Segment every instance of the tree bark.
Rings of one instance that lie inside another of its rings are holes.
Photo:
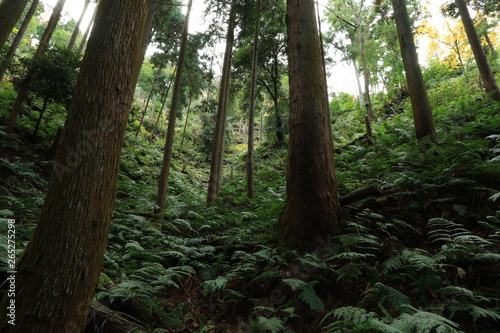
[[[39,3],[39,0],[33,0],[31,5],[20,27],[18,32],[15,37],[5,57],[3,64],[0,69],[0,81],[2,81],[7,69],[8,65],[13,58],[16,51],[19,46],[33,16]]]
[[[404,0],[392,0],[392,2],[402,57],[411,101],[417,140],[421,141],[425,138],[433,142],[437,143],[438,139],[435,129],[431,107],[428,99],[417,54],[406,5]]]
[[[260,14],[261,0],[257,0],[257,20],[255,28],[253,41],[251,78],[250,97],[249,123],[248,130],[248,148],[246,169],[247,181],[247,198],[254,198],[254,138],[255,105],[256,95],[256,83],[258,67],[258,47],[260,28]]]
[[[464,0],[454,0],[457,6],[472,50],[487,93],[494,100],[500,101],[500,90],[491,69],[481,45],[481,43],[471,18],[466,4]]]
[[[79,32],[79,28],[83,19],[84,16],[90,3],[90,0],[85,0],[83,9],[74,29],[72,35],[68,44],[68,49],[73,49],[75,43]]]
[[[224,147],[224,142],[226,126],[228,102],[229,84],[230,72],[234,34],[236,15],[235,6],[236,8],[236,0],[232,0],[228,25],[226,41],[226,46],[222,71],[222,76],[221,80],[219,97],[214,134],[209,181],[207,197],[207,204],[209,205],[214,203],[216,194],[220,191],[222,182],[222,170]]]
[[[156,213],[162,213],[165,208],[165,201],[168,189],[168,181],[173,150],[173,144],[179,99],[181,90],[182,78],[184,67],[184,61],[186,53],[188,38],[189,21],[192,4],[192,0],[189,0],[188,2],[181,42],[177,68],[177,72],[173,89],[173,93],[169,116],[167,132],[164,149],[164,152],[161,171],[160,173],[156,203],[157,207]]]
[[[28,70],[28,71],[21,84],[7,123],[7,133],[12,133],[14,129],[17,116],[22,105],[29,93],[29,87],[35,75],[33,68]],[[41,38],[38,46],[33,57],[34,60],[44,52],[57,25],[61,16],[64,5],[66,0],[59,0],[55,5],[47,26]]]
[[[0,49],[2,49],[6,42],[15,25],[27,4],[29,0],[2,0],[0,3]]]
[[[326,82],[323,70],[318,30],[315,17],[314,0],[287,0],[289,78],[290,86],[290,138],[286,189],[287,197],[284,219],[280,224],[280,237],[285,245],[301,251],[311,251],[319,246],[323,238],[341,232],[338,217],[339,204],[336,183],[333,157],[334,153]]]
[[[9,300],[5,294],[0,307],[0,331],[19,332],[81,332],[85,324],[97,283],[106,246],[114,203],[122,145],[129,112],[135,86],[141,35],[149,0],[100,0],[96,21],[81,68],[58,150],[46,197],[36,229],[17,267],[15,304],[16,308],[16,326],[9,326],[6,310]]]

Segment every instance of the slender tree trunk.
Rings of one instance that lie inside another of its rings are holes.
[[[470,15],[466,4],[464,0],[454,0],[457,6],[472,50],[487,93],[494,100],[500,101],[500,90],[483,50],[477,33]]]
[[[257,20],[255,28],[254,35],[252,57],[252,69],[250,93],[250,106],[249,115],[248,138],[248,147],[246,171],[247,179],[247,198],[254,198],[254,133],[255,111],[256,89],[256,83],[258,67],[258,45],[260,29],[260,14],[261,0],[257,0],[257,15],[256,13]]]
[[[158,98],[158,94],[155,93],[154,95],[153,102],[151,107],[151,111],[150,115],[148,119],[148,123],[149,121],[150,125],[153,121],[156,109],[157,100]]]
[[[364,46],[364,36],[360,27],[359,30],[359,45],[361,62],[364,80],[364,85],[365,107],[367,111],[368,116],[372,121],[374,118],[374,116],[372,108],[370,92],[370,72],[367,65],[366,60]]]
[[[230,72],[234,34],[236,15],[235,6],[236,8],[236,0],[232,0],[227,32],[226,45],[222,73],[217,114],[216,115],[216,119],[212,152],[210,173],[207,197],[207,204],[209,205],[214,203],[216,194],[220,191],[222,180],[222,170],[224,147],[224,142],[227,118],[228,97]]]
[[[155,131],[158,126],[159,122],[161,116],[165,105],[168,98],[169,92],[172,85],[173,80],[176,74],[177,70],[178,67],[176,66],[173,72],[164,95],[162,104],[160,109],[154,126],[151,132],[150,141],[149,139],[149,144],[151,144],[153,140],[154,134]]]
[[[12,133],[14,129],[17,116],[22,105],[29,93],[29,87],[33,79],[35,74],[33,69],[29,69],[20,86],[17,97],[11,110],[7,124],[7,133]],[[35,59],[40,56],[44,52],[46,47],[49,42],[52,35],[58,23],[61,16],[64,5],[66,0],[59,0],[56,4],[53,11],[46,28],[41,38],[38,46],[33,57]]]
[[[37,121],[35,128],[33,132],[33,135],[37,135],[41,121],[45,112],[47,105],[48,105],[49,97],[45,97],[44,102],[42,107],[38,118]]]
[[[96,10],[94,10],[94,11],[88,26],[87,27],[82,37],[82,39],[79,45],[78,50],[79,53],[82,53],[84,49],[87,42],[88,35],[89,35],[94,23],[96,14]]]
[[[33,0],[31,5],[20,27],[18,32],[15,37],[5,57],[3,64],[0,69],[0,81],[2,81],[7,69],[7,68],[20,44],[28,26],[34,14],[39,3],[39,0]]]
[[[139,125],[135,135],[137,137],[139,133],[145,117],[150,100],[154,92],[154,90],[160,74],[163,68],[162,63],[163,65],[163,60],[159,67],[148,96],[146,103],[146,104],[142,113]],[[156,94],[155,96],[155,104],[153,107],[153,111],[156,104]]]
[[[73,49],[75,43],[79,32],[79,28],[83,19],[84,16],[90,3],[90,0],[85,0],[83,9],[79,18],[74,29],[68,45],[68,49]]]
[[[334,153],[329,109],[327,88],[323,71],[320,44],[314,10],[314,0],[287,0],[288,49],[290,93],[290,138],[286,188],[287,198],[284,219],[280,224],[280,237],[285,245],[301,251],[310,251],[319,247],[324,238],[341,232],[338,217],[339,204],[337,192],[333,157]]]
[[[6,42],[15,25],[27,4],[29,0],[2,0],[0,3],[0,49],[2,49]]]
[[[394,9],[394,15],[396,23],[401,52],[411,101],[417,140],[421,141],[425,138],[435,143],[438,141],[435,129],[431,107],[427,95],[417,54],[406,5],[404,0],[392,0],[392,4]]]
[[[357,82],[358,94],[358,98],[360,105],[361,109],[365,107],[365,103],[363,93],[363,89],[362,89],[360,80],[359,76],[358,67],[356,59],[353,59],[353,66],[355,74],[356,84]]]
[[[135,85],[141,36],[149,0],[101,0],[97,10],[96,25],[84,57],[57,154],[46,197],[36,229],[17,267],[15,304],[16,308],[16,326],[9,326],[6,310],[9,300],[6,293],[0,307],[1,317],[0,332],[82,332],[98,280],[108,236],[114,202],[122,144]]]
[[[183,131],[181,138],[181,141],[179,149],[179,156],[182,152],[182,149],[185,138],[186,131],[188,122],[188,118],[190,113],[192,100],[192,95],[190,95],[187,110],[186,115],[186,119],[184,124]]]
[[[159,178],[158,190],[156,204],[158,208],[157,213],[162,213],[165,208],[165,201],[168,189],[168,181],[173,150],[173,144],[179,99],[181,90],[182,78],[184,66],[184,61],[187,47],[189,26],[189,21],[192,4],[192,0],[189,0],[187,6],[187,12],[185,18],[184,26],[183,30],[179,56],[177,66],[177,72],[174,84],[172,100],[170,109],[168,125],[163,158],[162,166]]]

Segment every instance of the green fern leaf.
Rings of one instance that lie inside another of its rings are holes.
[[[299,279],[283,279],[282,282],[283,282],[289,286],[293,291],[302,290],[304,289],[307,284],[303,281]]]
[[[413,312],[412,314],[408,313],[404,313],[393,322],[391,326],[392,326],[404,332],[426,333],[431,332],[454,333],[461,333],[460,326],[456,323],[446,318],[430,312],[422,311],[416,309],[408,305],[408,309]]]
[[[280,318],[276,317],[267,318],[260,315],[257,319],[260,327],[272,333],[278,333],[284,331],[286,328],[283,323],[283,322]]]
[[[203,289],[206,294],[211,294],[216,292],[217,291],[224,289],[228,281],[229,280],[225,277],[223,276],[219,276],[215,279],[206,281],[202,283]]]
[[[321,299],[320,299],[312,287],[319,282],[315,281],[311,281],[306,284],[299,295],[299,299],[300,299],[309,305],[310,308],[314,311],[323,311],[325,308],[325,306]]]

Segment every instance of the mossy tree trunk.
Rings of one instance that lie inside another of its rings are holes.
[[[81,332],[85,324],[97,283],[106,246],[114,203],[122,145],[135,85],[141,38],[149,0],[100,0],[95,25],[84,57],[58,150],[46,197],[36,229],[17,267],[16,314],[16,326],[7,324],[6,305],[9,299],[5,298],[1,301],[0,312],[1,317],[0,332]]]

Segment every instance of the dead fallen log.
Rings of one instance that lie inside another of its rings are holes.
[[[375,185],[370,185],[365,187],[364,187],[342,196],[339,199],[340,204],[344,206],[367,198],[373,196],[377,196],[381,195],[381,191],[379,186]]]
[[[126,314],[116,311],[115,311],[93,299],[91,308],[86,325],[85,333],[146,333],[151,332],[146,329],[126,318],[125,319]]]

